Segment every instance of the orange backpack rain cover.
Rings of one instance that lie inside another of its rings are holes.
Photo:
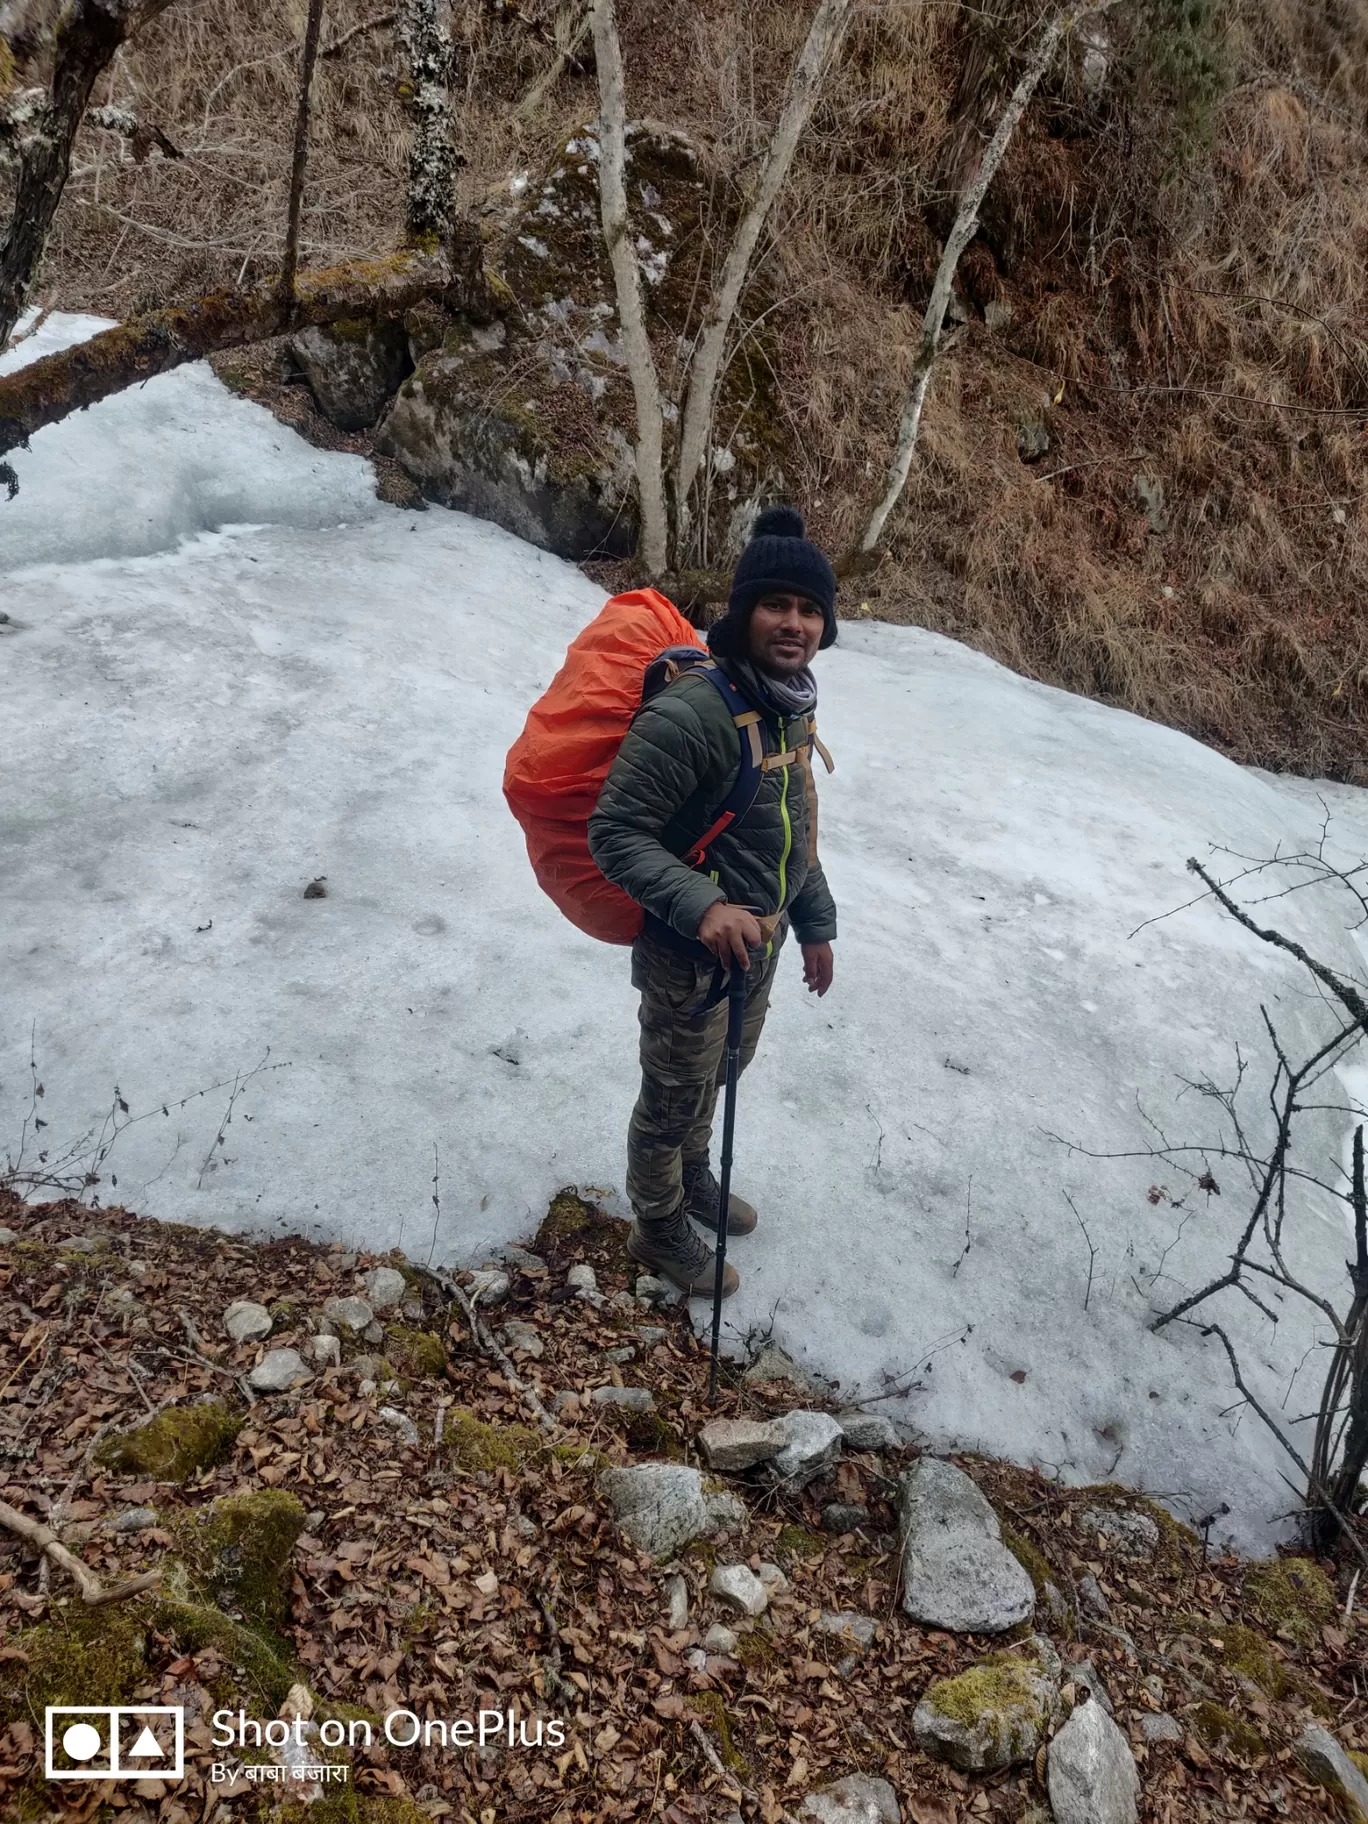
[[[705,644],[680,611],[656,589],[645,589],[613,597],[570,645],[561,669],[529,713],[524,730],[508,753],[502,790],[524,833],[531,862],[540,886],[577,928],[605,942],[631,944],[645,921],[642,907],[604,877],[589,854],[587,825],[614,756],[641,701],[645,668],[668,646]]]

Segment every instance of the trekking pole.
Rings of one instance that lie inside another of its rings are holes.
[[[729,1206],[736,1098],[746,994],[746,973],[733,960],[728,980],[728,1006],[723,1130],[716,1258],[708,1396],[709,1404],[715,1403],[718,1367],[722,1298],[726,1259],[727,1221]]]

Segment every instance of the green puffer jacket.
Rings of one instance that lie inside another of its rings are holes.
[[[797,763],[765,772],[750,810],[712,842],[701,870],[680,861],[709,827],[736,780],[740,767],[739,735],[720,693],[705,676],[685,673],[639,710],[614,760],[588,825],[589,846],[594,862],[608,879],[685,939],[695,939],[702,914],[718,899],[759,908],[763,914],[788,914],[800,943],[835,939],[836,909],[819,861],[809,861],[809,810],[804,766]],[[780,753],[805,734],[804,718],[782,720],[766,710],[766,752]]]

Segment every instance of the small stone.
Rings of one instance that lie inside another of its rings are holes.
[[[668,1602],[668,1624],[672,1632],[677,1632],[687,1627],[689,1619],[689,1594],[687,1582],[682,1575],[674,1575],[666,1580],[665,1591]]]
[[[357,1333],[364,1331],[374,1320],[374,1310],[368,1301],[358,1296],[346,1296],[330,1298],[323,1307],[323,1316],[332,1323]]]
[[[655,1400],[649,1389],[637,1387],[619,1387],[610,1385],[595,1388],[590,1395],[591,1402],[601,1406],[611,1405],[621,1407],[634,1412],[646,1412],[654,1410]]]
[[[364,1398],[374,1395],[377,1390],[377,1382],[371,1378],[361,1378],[357,1384],[357,1395]]]
[[[69,1236],[58,1242],[57,1246],[60,1251],[71,1253],[94,1253],[103,1245],[99,1237],[83,1236]]]
[[[609,1307],[630,1318],[644,1309],[643,1302],[626,1290],[618,1290],[608,1300]]]
[[[547,1272],[547,1264],[544,1258],[535,1253],[517,1246],[509,1245],[502,1250],[502,1256],[505,1262],[525,1272],[538,1274]]]
[[[335,1335],[319,1334],[311,1338],[311,1354],[316,1367],[339,1366],[341,1362],[341,1348],[339,1339]]]
[[[817,1383],[782,1350],[773,1345],[767,1345],[743,1373],[742,1379],[744,1384],[773,1381],[787,1381],[796,1387],[817,1392]]]
[[[728,1491],[705,1490],[700,1472],[691,1466],[665,1463],[646,1463],[608,1469],[599,1476],[598,1487],[612,1508],[617,1523],[639,1551],[654,1557],[666,1557],[693,1539],[728,1529],[743,1529],[747,1518],[745,1506]]]
[[[647,1304],[658,1304],[674,1302],[676,1290],[672,1285],[653,1275],[640,1275],[635,1283],[634,1290],[636,1298]]]
[[[1065,1670],[1065,1678],[1078,1689],[1077,1701],[1083,1701],[1082,1693],[1085,1689],[1089,1695],[1101,1703],[1109,1715],[1114,1715],[1113,1703],[1092,1661],[1087,1659],[1070,1664]]]
[[[634,1360],[637,1354],[634,1346],[626,1345],[605,1351],[605,1360],[617,1366],[622,1366]]]
[[[1137,1824],[1140,1778],[1126,1737],[1098,1702],[1088,1702],[1077,1706],[1050,1743],[1047,1772],[1048,1794],[1057,1824]]]
[[[1018,427],[1017,446],[1019,457],[1024,463],[1031,464],[1048,454],[1052,444],[1046,425],[1038,420],[1027,420]]]
[[[355,1356],[348,1365],[351,1372],[360,1380],[368,1380],[374,1384],[385,1371],[385,1364],[381,1358],[367,1354]]]
[[[1106,1549],[1120,1556],[1140,1561],[1150,1561],[1159,1547],[1161,1537],[1159,1526],[1151,1515],[1142,1512],[1090,1508],[1082,1512],[1080,1519],[1082,1526],[1092,1533],[1102,1535]]]
[[[880,1451],[898,1448],[900,1441],[891,1420],[884,1415],[851,1411],[837,1414],[837,1421],[841,1428],[845,1447],[854,1451]]]
[[[551,1410],[554,1415],[559,1416],[569,1411],[579,1412],[580,1396],[575,1390],[566,1389],[558,1392],[553,1396],[551,1403]]]
[[[699,1444],[710,1466],[715,1470],[737,1472],[776,1457],[788,1441],[787,1427],[783,1419],[766,1421],[744,1418],[717,1418],[709,1421],[699,1434]]]
[[[827,1413],[798,1409],[787,1414],[782,1421],[786,1431],[786,1446],[770,1461],[769,1474],[777,1481],[782,1481],[792,1490],[800,1489],[830,1468],[840,1453],[842,1444],[842,1430],[836,1419]]]
[[[703,1644],[706,1652],[714,1655],[729,1656],[733,1654],[737,1645],[737,1636],[734,1631],[719,1622],[711,1625],[705,1635]]]
[[[580,1292],[598,1290],[595,1270],[589,1263],[581,1262],[571,1266],[566,1275],[566,1284]]]
[[[1368,1819],[1368,1780],[1329,1731],[1320,1726],[1309,1726],[1303,1732],[1295,1746],[1296,1757],[1313,1779],[1351,1809],[1356,1807],[1362,1818]]]
[[[544,1353],[544,1343],[538,1331],[529,1324],[518,1320],[512,1320],[503,1328],[502,1339],[505,1347],[524,1353],[536,1359],[541,1359]]]
[[[768,1595],[760,1579],[745,1564],[717,1565],[709,1581],[709,1588],[712,1593],[739,1613],[754,1616],[762,1614],[768,1606]]]
[[[158,1517],[154,1509],[145,1506],[127,1509],[114,1518],[109,1524],[109,1530],[117,1534],[131,1534],[147,1530],[157,1525]]]
[[[834,1637],[863,1651],[871,1645],[875,1637],[877,1625],[872,1618],[849,1611],[823,1612],[813,1626],[817,1632]]]
[[[1111,1613],[1110,1604],[1094,1575],[1089,1573],[1079,1579],[1077,1587],[1081,1606],[1089,1613],[1099,1619],[1106,1619]]]
[[[372,1319],[360,1333],[361,1339],[374,1348],[383,1345],[385,1334],[384,1328],[378,1319]]]
[[[18,1233],[7,1227],[0,1226],[0,1245],[11,1245],[18,1242],[21,1238]]]
[[[648,1348],[657,1346],[665,1341],[668,1333],[664,1328],[657,1326],[644,1326],[637,1326],[636,1333],[642,1346]]]
[[[886,1780],[866,1774],[853,1774],[809,1794],[804,1801],[803,1815],[819,1824],[899,1824],[900,1813],[894,1789]]]
[[[1156,1674],[1147,1674],[1141,1680],[1141,1687],[1151,1699],[1155,1705],[1161,1708],[1165,1701],[1165,1690],[1162,1679]]]
[[[1163,1742],[1174,1742],[1183,1740],[1183,1729],[1179,1722],[1169,1713],[1141,1713],[1139,1721],[1141,1735],[1147,1744],[1153,1745]]]
[[[827,1504],[822,1511],[822,1524],[825,1530],[837,1534],[852,1532],[867,1524],[869,1517],[868,1507],[859,1504],[835,1502]]]
[[[472,1272],[469,1290],[472,1303],[482,1308],[492,1307],[501,1303],[508,1297],[511,1287],[511,1281],[507,1273],[498,1268],[479,1268]]]
[[[297,1351],[289,1348],[268,1351],[247,1376],[249,1384],[255,1391],[265,1393],[282,1393],[311,1378],[311,1374]]]
[[[417,1426],[407,1414],[391,1406],[381,1406],[378,1413],[380,1420],[397,1433],[405,1445],[411,1448],[419,1445],[420,1438]]]
[[[402,1303],[408,1291],[408,1282],[402,1273],[391,1267],[381,1266],[373,1269],[365,1275],[364,1281],[368,1301],[375,1312],[384,1311]]]
[[[684,1654],[685,1662],[693,1671],[701,1673],[707,1670],[707,1656],[706,1651],[700,1648],[694,1648]]]
[[[269,1335],[272,1328],[272,1320],[268,1310],[262,1304],[249,1300],[233,1301],[225,1310],[222,1319],[225,1331],[235,1344],[262,1339]]]
[[[1012,305],[1004,299],[990,299],[984,306],[984,326],[991,332],[996,332],[1009,326],[1013,319]]]
[[[423,1326],[426,1315],[422,1301],[410,1295],[400,1307],[401,1314],[408,1324],[419,1327]]]
[[[787,1592],[789,1588],[789,1581],[779,1566],[771,1562],[762,1562],[756,1574],[768,1597],[771,1601]]]

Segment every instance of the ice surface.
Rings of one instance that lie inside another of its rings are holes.
[[[625,953],[580,936],[539,893],[499,789],[505,751],[600,594],[577,570],[460,513],[377,510],[339,530],[362,504],[361,465],[324,459],[199,371],[180,374],[194,402],[162,444],[130,396],[42,434],[20,475],[82,473],[80,493],[52,479],[0,512],[0,551],[66,548],[87,558],[0,578],[0,721],[5,729],[0,827],[0,1142],[13,1148],[28,1104],[31,1027],[52,1151],[106,1119],[116,1083],[135,1118],[115,1145],[99,1195],[166,1218],[274,1233],[296,1230],[440,1260],[478,1260],[493,1244],[528,1234],[559,1185],[621,1186],[625,1127],[636,1084],[636,1021]],[[761,1206],[760,1230],[731,1249],[744,1285],[726,1309],[732,1337],[773,1320],[776,1341],[854,1394],[916,1369],[922,1389],[883,1406],[937,1445],[973,1446],[1093,1481],[1109,1475],[1160,1493],[1185,1517],[1231,1505],[1212,1535],[1266,1550],[1290,1502],[1276,1445],[1237,1412],[1225,1362],[1194,1330],[1149,1333],[1151,1307],[1219,1269],[1247,1204],[1232,1170],[1219,1197],[1171,1208],[1182,1181],[1154,1160],[1089,1161],[1050,1135],[1113,1151],[1152,1143],[1140,1106],[1176,1135],[1210,1132],[1209,1114],[1179,1078],[1231,1077],[1235,1041],[1262,1072],[1261,999],[1296,1046],[1325,1019],[1294,967],[1204,906],[1144,925],[1193,896],[1184,860],[1220,842],[1253,854],[1313,839],[1323,813],[1311,788],[1244,771],[1178,733],[1022,679],[951,641],[913,628],[849,624],[819,663],[822,728],[839,770],[821,781],[823,858],[842,912],[835,987],[822,1002],[802,992],[797,951],[785,958],[765,1044],[740,1093],[736,1183]],[[236,475],[242,514],[294,523],[206,532],[153,555],[126,555],[128,438],[141,439],[143,514],[165,546],[187,529],[187,475]],[[1259,1394],[1279,1407],[1314,1332],[1291,1305],[1276,1329],[1241,1299],[1221,1308]],[[1340,1213],[1310,1200],[1297,1212],[1291,1257],[1314,1285],[1339,1290],[1347,1242]],[[1298,896],[1277,909],[1329,962],[1358,966],[1340,922]],[[1341,787],[1334,803],[1368,850],[1368,800]]]
[[[318,527],[344,519],[356,520],[379,511],[370,465],[358,457],[312,449],[259,406],[228,394],[205,364],[195,364],[155,378],[34,435],[30,450],[11,452],[10,460],[20,479],[20,491],[0,515],[0,574],[19,565],[149,553],[172,548],[181,538],[234,523],[253,522]],[[108,319],[56,314],[0,358],[0,375],[112,326]],[[21,332],[36,319],[32,311],[20,326]]]

